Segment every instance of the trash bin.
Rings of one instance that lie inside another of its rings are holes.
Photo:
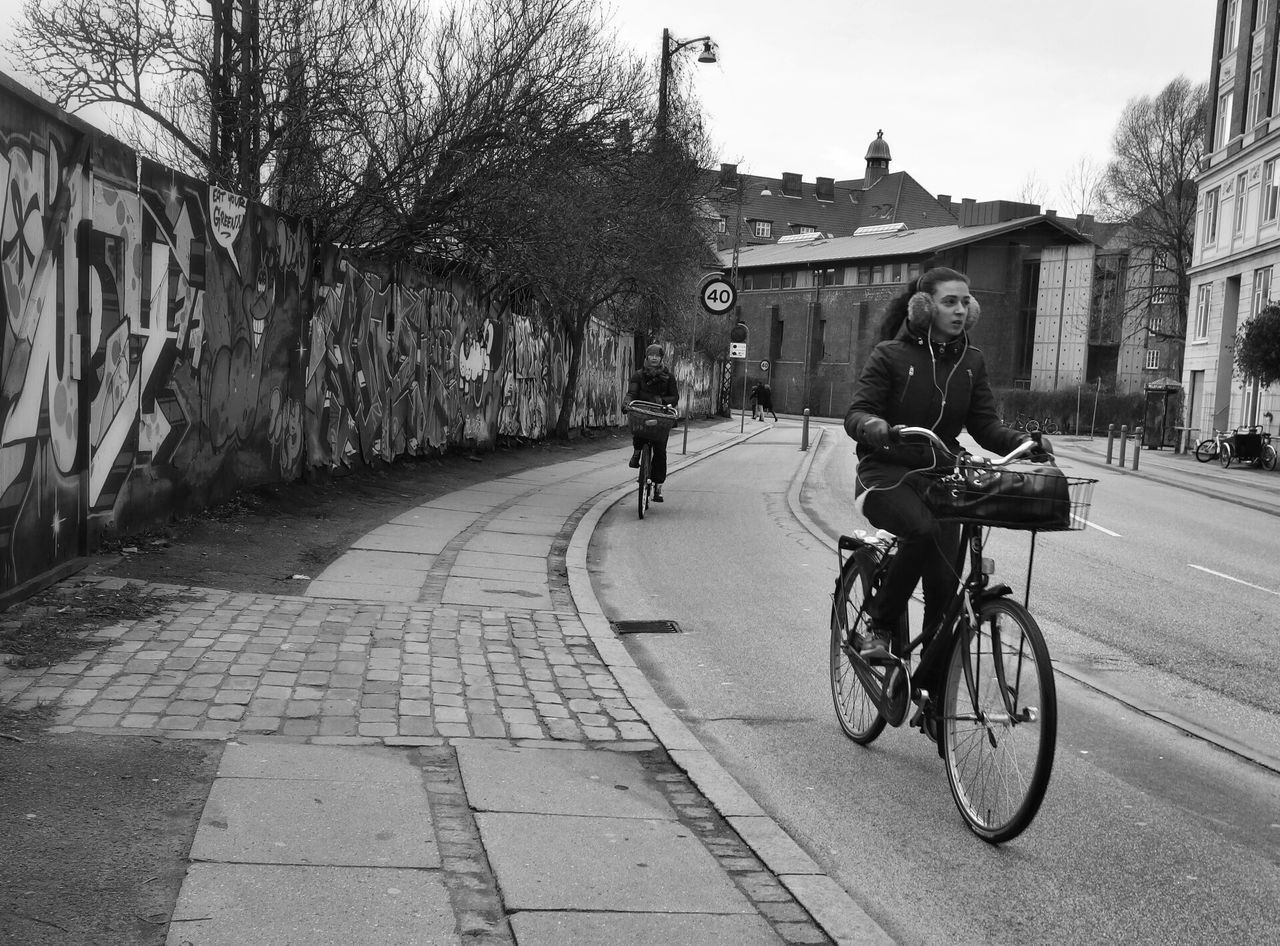
[[[1154,450],[1165,446],[1176,447],[1180,420],[1182,386],[1179,382],[1167,378],[1147,383],[1145,387],[1145,422],[1143,426],[1143,445]]]

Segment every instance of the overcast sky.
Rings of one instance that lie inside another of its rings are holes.
[[[1014,199],[1031,174],[1040,181],[1053,208],[1069,169],[1086,155],[1101,164],[1109,157],[1112,132],[1128,99],[1155,94],[1181,73],[1196,83],[1209,79],[1215,0],[821,0],[613,0],[619,39],[656,58],[664,26],[681,40],[710,34],[720,47],[718,64],[698,65],[694,47],[680,55],[708,115],[711,134],[723,161],[739,162],[745,171],[777,177],[784,171],[843,179],[862,177],[867,146],[881,128],[893,154],[892,171],[907,171],[930,192],[981,200]]]
[[[881,128],[893,154],[892,171],[907,171],[931,192],[981,200],[1018,198],[1028,180],[1038,181],[1048,207],[1071,212],[1059,196],[1070,169],[1086,156],[1101,165],[1109,156],[1111,135],[1126,101],[1138,95],[1153,95],[1179,74],[1199,83],[1209,77],[1215,0],[793,0],[602,0],[621,42],[656,61],[664,27],[681,40],[710,34],[719,46],[720,61],[712,66],[696,63],[697,45],[679,54],[704,107],[719,161],[738,163],[747,172],[777,177],[784,171],[843,179],[862,177],[866,147]],[[0,0],[0,37],[21,8],[21,0]],[[0,51],[0,68],[13,72],[9,57]]]

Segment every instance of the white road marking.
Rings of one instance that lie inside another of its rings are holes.
[[[1221,578],[1244,585],[1275,596],[1280,597],[1280,591],[1273,590],[1208,568],[1190,563],[1187,566]]]
[[[1104,533],[1112,537],[1122,537],[1120,534],[1100,526],[1090,521],[1086,521],[1085,524],[1089,527]],[[1072,519],[1078,519],[1081,517],[1073,515]]]

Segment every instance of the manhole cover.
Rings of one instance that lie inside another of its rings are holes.
[[[617,634],[663,633],[680,633],[679,625],[675,621],[663,620],[652,620],[648,621],[615,621],[611,623]]]

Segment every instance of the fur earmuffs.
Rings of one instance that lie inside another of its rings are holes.
[[[923,292],[917,292],[909,299],[907,320],[910,327],[915,333],[923,335],[928,333],[932,323],[934,314],[934,305],[930,296]],[[981,308],[976,298],[971,297],[967,308],[967,315],[964,328],[968,332],[975,327],[981,317]]]

